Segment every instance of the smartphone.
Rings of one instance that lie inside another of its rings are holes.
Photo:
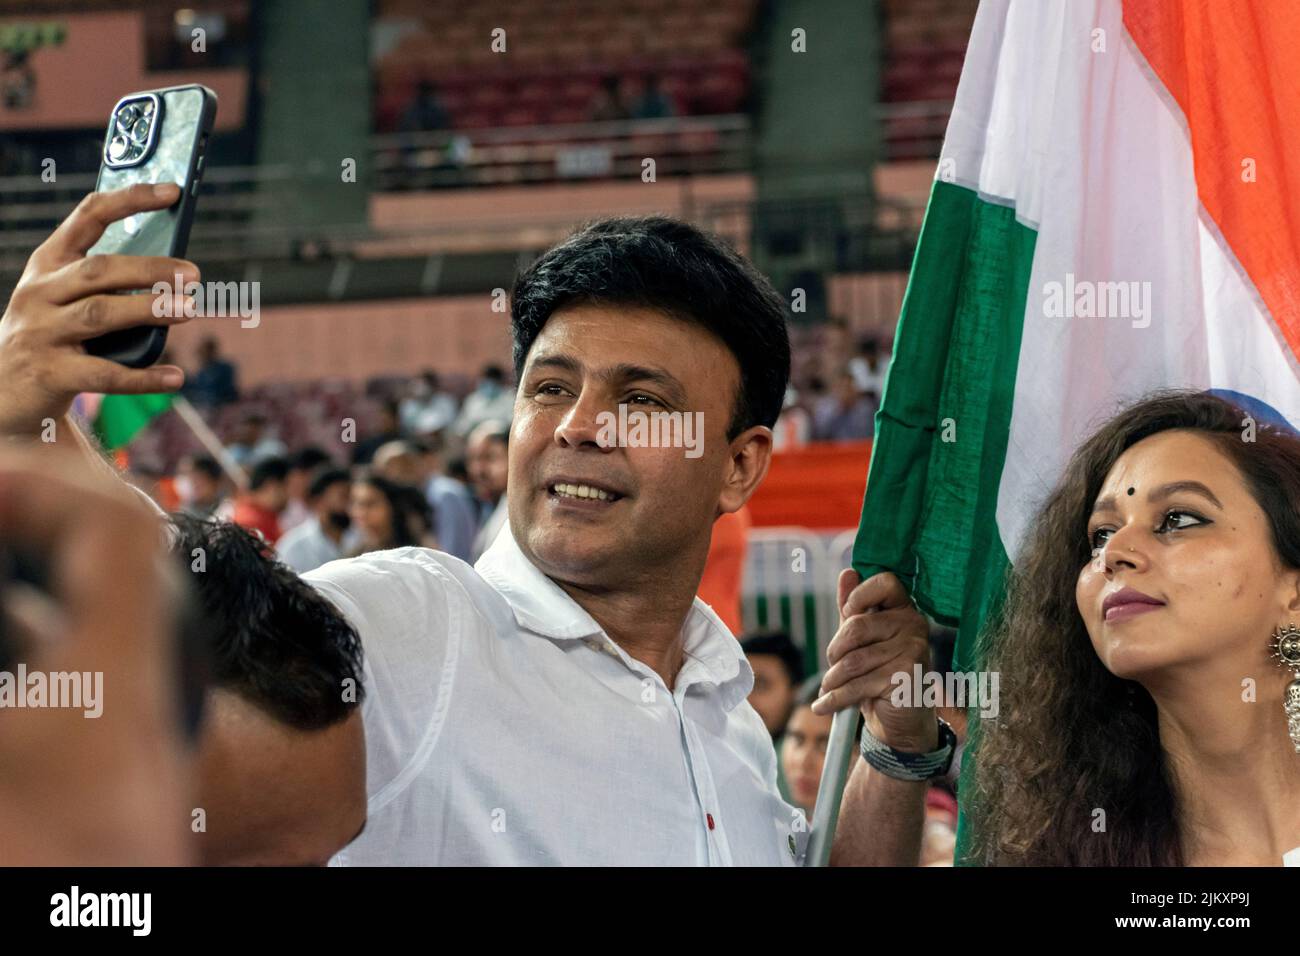
[[[175,183],[182,189],[178,202],[167,209],[140,213],[111,224],[88,253],[181,257],[185,254],[208,142],[216,116],[217,96],[203,85],[193,84],[129,94],[118,101],[110,115],[96,191],[114,191],[139,183]],[[84,342],[87,352],[135,368],[147,367],[157,361],[165,346],[167,331],[165,326],[143,326],[109,333]]]

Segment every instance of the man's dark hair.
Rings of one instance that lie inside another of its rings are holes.
[[[223,470],[215,458],[209,455],[197,454],[187,458],[190,468],[205,475],[214,481],[219,481],[223,474]]]
[[[307,497],[311,500],[318,499],[327,489],[336,484],[351,482],[351,476],[347,470],[332,466],[326,465],[313,473],[308,488]]]
[[[180,513],[170,516],[174,533],[171,551],[192,583],[210,653],[213,685],[231,691],[285,724],[304,730],[320,729],[343,720],[362,699],[362,655],[359,637],[340,612],[288,567],[275,560],[258,537],[233,523],[202,519]],[[355,688],[355,695],[344,695],[347,685]]]
[[[764,654],[776,656],[787,671],[791,684],[797,686],[804,678],[803,655],[794,644],[788,634],[781,632],[771,632],[748,635],[740,640],[741,651],[747,656],[758,654]]]
[[[248,486],[250,490],[257,490],[269,482],[278,481],[282,482],[286,480],[289,472],[289,463],[282,457],[269,457],[258,462],[254,465],[249,476]]]
[[[513,288],[511,320],[515,377],[520,378],[529,349],[554,311],[581,302],[648,307],[702,327],[720,339],[738,360],[741,382],[728,432],[729,440],[754,425],[774,426],[782,407],[790,370],[790,352],[784,301],[764,276],[723,241],[684,222],[661,216],[611,218],[589,224],[541,257],[517,278]]]
[[[292,454],[289,460],[289,466],[291,470],[297,471],[314,472],[322,466],[331,464],[333,460],[329,454],[317,446],[305,446]]]

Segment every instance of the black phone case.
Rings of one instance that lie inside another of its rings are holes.
[[[110,114],[104,145],[106,151],[113,134],[117,110],[125,101],[153,94],[159,102],[159,115],[153,120],[158,131],[153,150],[140,165],[116,169],[102,162],[96,191],[111,191],[141,183],[175,183],[183,190],[177,203],[164,210],[145,212],[111,224],[88,253],[184,257],[192,224],[206,145],[215,120],[217,101],[215,93],[202,85],[194,84],[133,93],[120,99]],[[156,362],[165,347],[167,332],[166,326],[143,326],[109,333],[86,341],[84,345],[89,354],[105,357],[132,368],[144,368]]]

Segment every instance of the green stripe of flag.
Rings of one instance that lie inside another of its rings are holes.
[[[1017,367],[1036,232],[1016,220],[1014,208],[985,201],[970,189],[937,180],[933,187],[897,329],[894,351],[879,413],[862,516],[853,552],[853,567],[865,577],[883,570],[893,571],[906,583],[919,607],[936,620],[959,629],[955,669],[979,670],[978,632],[1001,599],[1008,558],[996,524],[997,496],[1007,449]],[[966,841],[959,833],[959,854]]]
[[[115,450],[126,445],[154,419],[171,407],[174,396],[167,394],[146,394],[142,395],[104,395],[94,422],[95,433],[106,449]]]

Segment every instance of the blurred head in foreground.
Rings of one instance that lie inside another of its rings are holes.
[[[363,826],[366,814],[365,755],[360,712],[362,668],[359,638],[339,612],[288,568],[272,559],[256,536],[236,525],[175,515],[172,552],[193,584],[212,654],[212,682],[199,741],[199,782],[192,828],[199,843],[201,862],[210,865],[320,865],[353,839]]]

